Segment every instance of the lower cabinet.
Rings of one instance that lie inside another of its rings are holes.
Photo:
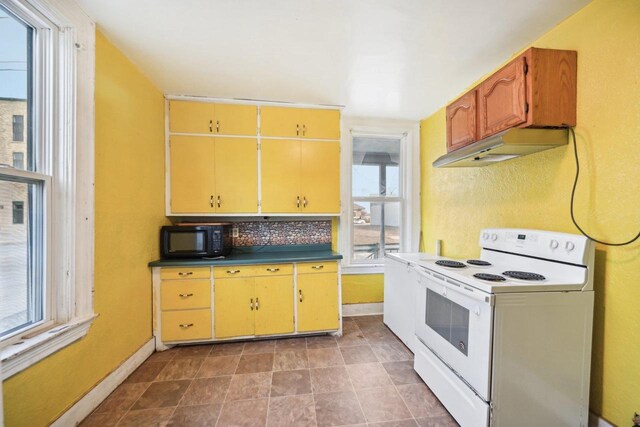
[[[298,332],[308,332],[338,329],[340,321],[339,316],[338,280],[337,263],[332,262],[328,263],[310,263],[298,265],[297,290]]]
[[[208,267],[177,267],[156,268],[154,276],[154,333],[158,349],[167,349],[165,344],[171,344],[265,336],[288,335],[298,333],[333,331],[340,330],[340,301],[338,267],[337,261],[297,263],[294,270],[294,264],[274,264]]]
[[[256,335],[268,335],[285,334],[294,332],[293,293],[294,288],[293,271],[293,264],[283,265],[250,266],[245,268],[221,267],[214,268],[214,326],[216,338],[225,338]],[[246,277],[232,277],[239,274],[248,276]]]

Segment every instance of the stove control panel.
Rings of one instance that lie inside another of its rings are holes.
[[[479,244],[482,248],[491,249],[512,253],[566,262],[574,264],[587,265],[589,258],[593,252],[593,242],[582,235],[526,229],[485,229],[481,231]]]

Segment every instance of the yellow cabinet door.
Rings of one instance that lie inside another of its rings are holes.
[[[338,300],[337,273],[313,273],[311,274],[298,274],[297,287],[298,292],[296,296],[298,315],[298,331],[303,332],[329,330],[338,329],[339,323]]]
[[[294,332],[293,275],[284,275],[278,276],[255,277],[255,284],[256,305],[255,315],[255,335],[262,335],[284,334]]]
[[[191,310],[163,311],[161,315],[162,329],[162,340],[167,342],[178,341],[185,341],[207,339],[211,339],[211,309],[207,309]]]
[[[214,185],[214,139],[209,137],[187,136],[174,136],[170,137],[170,203],[172,213],[211,213],[215,212],[214,196],[215,192]]]
[[[258,207],[258,159],[257,140],[253,138],[230,138],[216,137],[215,142],[215,204],[217,213],[257,213]]]
[[[210,103],[186,101],[177,101],[173,100],[169,102],[169,116],[170,132],[187,133],[212,133],[215,131],[214,122],[214,104]]]
[[[214,279],[214,330],[216,338],[221,338],[241,336],[254,335],[254,310],[255,306],[254,285],[254,278]]]
[[[262,140],[261,153],[262,213],[293,213],[300,212],[301,207],[300,178],[300,141],[288,140]]]
[[[263,136],[286,137],[302,137],[303,112],[306,110],[296,108],[274,107],[265,106],[260,108],[260,134]]]
[[[337,110],[304,109],[300,111],[302,115],[302,137],[316,139],[327,139],[340,140],[340,112]]]
[[[222,104],[215,104],[214,109],[214,133],[225,135],[257,135],[257,107],[252,105]]]
[[[303,199],[302,208],[302,213],[332,213],[339,214],[340,210],[340,147],[339,142],[309,141],[301,141],[301,195]]]

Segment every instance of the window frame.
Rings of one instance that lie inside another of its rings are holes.
[[[37,30],[33,45],[32,106],[28,123],[33,141],[25,167],[34,171],[16,169],[11,167],[0,169],[1,178],[19,182],[38,181],[43,189],[43,252],[41,273],[45,282],[43,293],[45,317],[39,324],[3,338],[0,342],[0,359],[2,366],[2,380],[10,377],[84,336],[87,332],[94,318],[92,294],[93,287],[94,191],[94,123],[95,25],[73,2],[66,0],[47,2],[40,0],[0,0],[2,7]]]
[[[384,259],[382,258],[370,263],[354,262],[353,255],[353,205],[354,199],[363,201],[376,202],[399,202],[401,214],[400,225],[400,252],[414,252],[418,250],[420,196],[419,192],[420,184],[419,141],[419,122],[413,121],[367,118],[355,118],[345,117],[342,122],[341,155],[341,189],[342,209],[339,228],[339,249],[343,256],[342,265],[343,274],[376,274],[384,272]],[[363,136],[390,138],[401,138],[399,174],[400,197],[391,196],[352,197],[352,188],[353,138]]]

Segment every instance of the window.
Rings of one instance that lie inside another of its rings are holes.
[[[18,142],[24,141],[24,115],[13,115],[13,123],[12,127],[13,131],[13,141]],[[31,37],[28,38],[31,40]],[[29,45],[31,44],[29,41]]]
[[[19,169],[24,169],[24,153],[20,152],[14,152],[12,158],[12,164],[14,168]]]
[[[14,201],[13,204],[13,224],[24,224],[24,202],[20,201]],[[12,252],[11,250],[7,250],[8,253]]]
[[[416,251],[418,238],[414,233],[418,230],[419,212],[419,164],[418,123],[408,121],[352,119],[345,118],[342,145],[342,198],[344,207],[340,222],[340,250],[343,255],[344,272],[349,274],[382,272],[385,253],[404,251]]]
[[[0,163],[6,167],[0,167],[0,205],[13,208],[0,210],[0,358],[3,380],[83,336],[94,318],[91,297],[93,259],[93,205],[82,201],[93,200],[93,104],[94,28],[87,17],[77,13],[77,7],[71,2],[58,2],[54,5],[24,0],[0,0]],[[15,142],[24,142],[19,150],[13,151]]]

